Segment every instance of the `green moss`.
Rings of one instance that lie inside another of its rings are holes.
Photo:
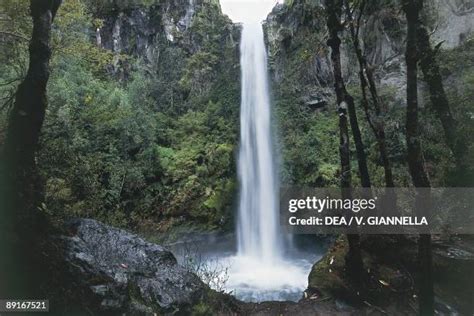
[[[326,297],[346,297],[352,294],[347,282],[344,278],[345,256],[347,252],[348,248],[347,242],[344,236],[340,236],[335,242],[323,258],[314,265],[308,277],[308,288],[312,289],[316,289],[322,293]]]
[[[200,302],[200,303],[194,306],[193,307],[191,313],[192,316],[210,316],[214,315],[214,313],[211,306],[210,306],[203,302]]]

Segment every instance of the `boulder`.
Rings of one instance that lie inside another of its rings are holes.
[[[98,303],[98,307],[101,312],[140,314],[157,313],[161,314],[184,310],[199,301],[207,288],[199,278],[178,264],[173,254],[161,246],[148,242],[137,236],[120,229],[111,227],[90,219],[76,219],[66,223],[66,230],[70,235],[61,237],[62,241],[65,261],[69,273],[74,279],[72,283],[83,288],[87,288]]]

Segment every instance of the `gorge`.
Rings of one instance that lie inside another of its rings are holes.
[[[330,49],[327,44],[326,1],[306,0],[265,1],[269,9],[256,21],[232,21],[223,11],[225,0],[63,0],[52,25],[50,73],[38,146],[31,150],[31,163],[38,171],[39,200],[31,204],[44,224],[20,222],[13,232],[26,232],[39,238],[27,248],[35,260],[23,260],[17,271],[35,272],[38,282],[31,297],[48,296],[53,310],[57,315],[88,314],[266,315],[347,314],[417,314],[417,237],[360,236],[360,252],[368,291],[363,299],[347,268],[349,246],[345,236],[308,235],[290,236],[279,225],[279,187],[339,188],[341,176],[340,141]],[[350,6],[349,14],[361,14],[358,37],[378,91],[370,91],[381,107],[381,114],[364,108],[365,95],[360,86],[360,71],[347,23],[340,31],[342,77],[355,103],[368,170],[374,188],[385,186],[384,169],[371,119],[385,127],[386,152],[396,186],[411,187],[412,179],[407,165],[405,44],[406,20],[399,0],[382,1],[340,1]],[[423,14],[451,110],[464,139],[474,132],[472,121],[474,93],[473,5],[467,0],[436,0],[425,4]],[[33,26],[28,1],[10,0],[0,2],[0,115],[0,145],[3,145],[16,90],[29,64],[28,40]],[[465,276],[474,274],[472,242],[463,236],[447,234],[433,237],[433,258],[436,311],[442,314],[472,314],[472,283]],[[467,179],[474,169],[468,161],[461,173],[450,149],[445,143],[443,126],[433,109],[426,77],[419,72],[419,136],[422,141],[424,162],[433,187],[456,186],[460,173]],[[348,133],[348,149],[352,188],[361,185],[353,139]],[[0,247],[10,240],[0,228]],[[464,150],[472,156],[474,148],[470,142]],[[455,217],[465,213],[445,208]],[[1,283],[0,298],[7,296]],[[20,234],[11,240],[23,240]]]

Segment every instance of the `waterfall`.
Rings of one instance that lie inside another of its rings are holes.
[[[282,235],[280,231],[278,203],[278,184],[276,175],[271,124],[271,109],[267,69],[267,57],[262,26],[258,21],[253,23],[244,23],[240,45],[241,81],[240,148],[238,160],[238,172],[240,184],[240,199],[239,203],[237,232],[238,242],[238,255],[252,258],[261,261],[269,262],[281,259],[282,253]]]
[[[271,107],[267,66],[267,58],[262,25],[258,22],[244,22],[240,46],[241,78],[240,148],[238,159],[238,174],[240,186],[240,196],[237,226],[237,251],[235,255],[221,257],[218,263],[214,263],[213,267],[226,266],[220,276],[222,280],[226,279],[225,290],[231,292],[238,298],[244,301],[258,302],[265,301],[284,301],[289,300],[298,301],[307,285],[307,276],[317,257],[312,253],[304,254],[293,247],[284,247],[284,235],[280,229],[278,196],[279,190],[275,161],[271,119]]]
[[[321,258],[321,254],[315,252],[305,252],[293,247],[279,226],[279,184],[276,167],[271,118],[271,107],[267,66],[267,55],[265,47],[263,29],[260,22],[271,9],[272,0],[235,1],[229,0],[221,4],[227,3],[229,11],[238,21],[243,22],[240,46],[241,84],[240,139],[240,146],[237,165],[240,191],[236,231],[237,239],[237,253],[222,252],[216,249],[216,245],[209,245],[218,255],[217,261],[213,260],[212,256],[208,258],[206,264],[216,271],[221,271],[217,279],[224,280],[224,290],[232,293],[239,299],[250,302],[300,300],[307,285],[308,275],[313,263]]]

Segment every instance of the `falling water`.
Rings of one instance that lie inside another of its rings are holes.
[[[238,168],[240,184],[240,196],[237,233],[238,237],[238,254],[267,262],[281,259],[282,249],[281,235],[279,225],[277,199],[277,183],[276,179],[271,126],[271,110],[269,94],[267,70],[267,58],[262,27],[260,23],[244,23],[241,41],[241,74],[242,78],[241,93],[241,112],[240,116],[241,130],[240,134],[241,140],[238,162]]]
[[[267,69],[267,59],[262,26],[259,22],[251,23],[246,22],[243,27],[241,42],[241,122],[240,149],[238,160],[238,170],[240,185],[240,197],[238,213],[237,238],[238,247],[236,255],[222,255],[216,264],[209,260],[207,264],[222,271],[219,280],[226,280],[225,289],[244,301],[258,302],[268,300],[299,300],[307,284],[307,276],[315,259],[314,253],[309,255],[298,253],[296,249],[283,249],[283,235],[279,226],[278,191],[278,183],[276,175],[271,123],[271,109]],[[223,266],[229,269],[218,269]]]

